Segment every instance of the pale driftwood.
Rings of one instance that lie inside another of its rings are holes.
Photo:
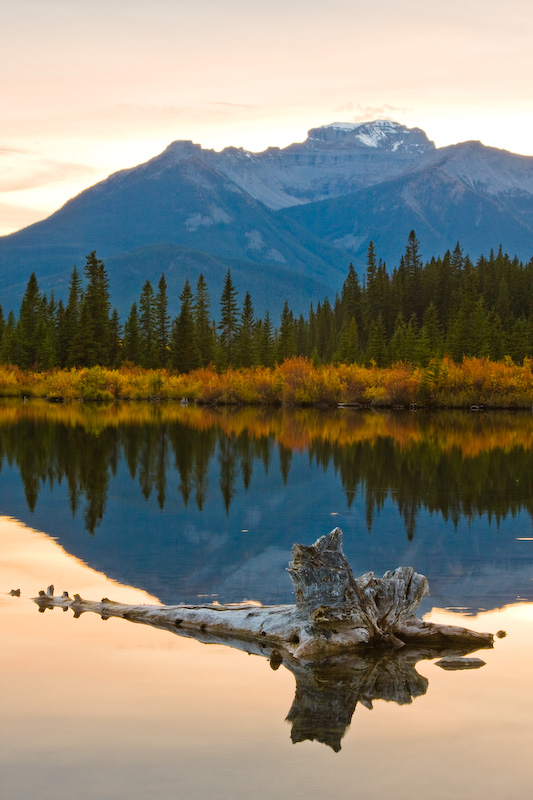
[[[477,669],[487,664],[482,659],[469,657],[464,657],[456,655],[446,655],[434,663],[443,669],[456,671],[466,669]]]
[[[126,605],[104,598],[100,601],[83,600],[79,595],[54,597],[52,585],[35,600],[42,608],[58,606],[72,609],[76,616],[89,610],[106,618],[119,617],[162,627],[172,626],[184,632],[198,632],[225,639],[260,642],[278,650],[282,658],[289,656],[294,659],[320,658],[343,651],[367,649],[373,647],[396,649],[408,644],[442,649],[457,646],[471,649],[492,646],[493,634],[479,633],[464,628],[423,622],[414,615],[422,598],[429,592],[426,578],[414,572],[413,567],[401,567],[376,578],[372,572],[355,579],[342,549],[342,530],[336,528],[309,547],[295,544],[292,551],[293,558],[288,570],[295,589],[296,604],[275,606],[210,604],[197,606],[185,605],[166,606]]]
[[[224,644],[248,653],[266,657],[275,671],[282,664],[294,674],[296,681],[295,697],[287,718],[291,725],[291,741],[317,740],[338,751],[358,703],[371,710],[374,701],[379,699],[405,704],[426,693],[429,681],[415,669],[418,660],[443,657],[440,665],[449,670],[484,665],[479,659],[463,659],[464,654],[481,648],[492,647],[494,637],[457,627],[433,625],[417,620],[413,613],[428,590],[426,579],[409,568],[400,568],[376,580],[371,572],[355,580],[342,550],[342,533],[338,528],[309,547],[295,545],[289,572],[295,588],[296,604],[266,607],[249,604],[236,605],[168,606],[126,605],[104,598],[100,601],[87,601],[76,595],[54,596],[53,584],[34,599],[42,612],[52,608],[72,609],[76,618],[87,611],[97,613],[104,619],[117,617],[158,628],[205,643]]]

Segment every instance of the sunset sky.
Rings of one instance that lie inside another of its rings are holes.
[[[260,3],[253,0],[90,0],[2,0],[0,186],[0,234],[10,232],[48,215],[75,194],[121,168],[133,166],[157,154],[175,139],[191,139],[215,150],[231,144],[256,151],[305,139],[308,128],[336,121],[362,121],[385,117],[422,128],[440,146],[470,139],[533,156],[533,7],[530,0],[385,0],[373,4],[359,0],[270,0]]]

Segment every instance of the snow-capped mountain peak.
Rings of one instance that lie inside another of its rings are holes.
[[[434,143],[428,139],[424,131],[418,128],[411,128],[391,120],[378,119],[370,122],[360,122],[356,123],[344,122],[335,122],[312,129],[308,133],[308,141],[335,142],[344,146],[369,147],[393,152],[400,151],[412,153],[420,153],[435,149]]]

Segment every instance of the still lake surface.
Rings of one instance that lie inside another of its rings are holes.
[[[2,642],[0,789],[9,800],[110,798],[318,798],[327,795],[375,799],[393,795],[401,800],[424,794],[437,798],[530,798],[532,782],[533,694],[533,414],[420,412],[212,410],[176,405],[130,404],[106,408],[6,402],[0,406],[0,619]],[[487,664],[477,670],[443,671],[428,654],[324,673],[294,675],[283,666],[273,671],[267,660],[226,646],[204,643],[122,620],[50,610],[42,614],[30,599],[51,583],[92,600],[105,596],[125,602],[292,602],[292,589],[286,570],[293,542],[309,543],[338,525],[344,531],[344,549],[356,575],[409,564],[428,577],[431,593],[420,610],[427,618],[508,635],[478,654]]]

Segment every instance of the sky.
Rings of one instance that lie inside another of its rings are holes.
[[[233,144],[255,152],[305,139],[309,128],[337,121],[353,122],[387,118],[424,130],[439,147],[471,139],[522,154],[533,155],[533,4],[526,0],[387,0],[373,3],[363,0],[57,0],[0,0],[2,19],[0,46],[0,236],[48,216],[74,195],[113,172],[142,163],[162,151],[172,140],[190,139],[216,151]]]

